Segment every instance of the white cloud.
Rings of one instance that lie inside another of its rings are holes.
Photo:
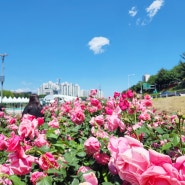
[[[136,7],[132,7],[130,11],[129,9],[129,15],[133,17],[136,16],[137,12],[137,11]]]
[[[104,37],[95,37],[91,39],[88,44],[89,45],[89,49],[93,51],[95,55],[96,54],[99,54],[104,52],[103,46],[108,45],[109,45],[110,42],[109,39],[108,39]]]
[[[163,5],[164,4],[164,0],[155,0],[151,3],[153,4],[150,4],[150,6],[146,8],[147,15],[151,18],[153,18]]]
[[[21,82],[21,88],[18,88],[10,91],[19,92],[19,93],[24,92],[30,92],[34,93],[38,91],[37,90],[34,86],[33,88],[33,83],[32,82],[22,81]]]
[[[28,88],[21,88],[19,89],[11,90],[11,91],[19,93],[32,91]]]

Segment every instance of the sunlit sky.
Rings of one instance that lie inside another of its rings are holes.
[[[179,64],[180,56],[185,50],[185,27],[184,23],[185,17],[185,0],[77,0],[33,0],[29,1],[21,0],[0,0],[0,54],[8,53],[4,61],[4,73],[5,77],[4,88],[6,90],[29,91],[36,92],[41,85],[49,81],[56,82],[60,79],[61,82],[67,82],[79,85],[81,89],[101,89],[105,97],[112,96],[115,91],[120,92],[142,80],[142,75],[146,74],[155,75],[161,68],[170,69]]]

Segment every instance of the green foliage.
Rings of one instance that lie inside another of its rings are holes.
[[[35,184],[38,185],[51,185],[52,183],[52,178],[50,176],[46,176],[48,177],[45,177]]]
[[[98,160],[96,161],[95,156],[87,154],[84,147],[84,142],[91,136],[96,137],[100,145],[99,154],[105,154],[109,157],[111,157],[111,151],[109,151],[108,146],[109,140],[111,136],[118,137],[123,137],[126,135],[137,139],[144,144],[145,149],[152,149],[160,153],[169,155],[173,161],[185,153],[185,144],[182,139],[184,135],[185,120],[185,116],[179,113],[177,116],[172,117],[162,113],[160,116],[155,114],[151,105],[151,100],[149,96],[144,97],[144,100],[135,94],[131,97],[126,99],[130,105],[127,109],[121,110],[119,106],[119,100],[115,99],[112,103],[115,107],[113,115],[115,119],[111,123],[120,121],[119,124],[122,124],[123,128],[119,126],[114,129],[108,129],[108,119],[110,115],[105,113],[105,106],[111,102],[101,101],[102,109],[92,112],[84,109],[85,118],[83,120],[80,124],[74,123],[67,111],[62,113],[63,108],[69,104],[46,107],[44,124],[37,127],[36,132],[43,134],[47,142],[47,144],[41,147],[34,146],[37,135],[32,138],[26,137],[22,140],[20,145],[25,148],[25,155],[34,157],[38,160],[46,154],[50,152],[55,159],[57,164],[57,167],[46,157],[44,158],[50,165],[49,169],[43,169],[37,162],[33,162],[31,171],[28,174],[20,176],[12,176],[7,174],[3,174],[7,178],[11,180],[15,185],[31,185],[30,178],[31,173],[36,172],[43,172],[44,176],[38,179],[37,185],[72,185],[77,185],[84,181],[82,173],[78,173],[79,167],[84,166],[89,167],[95,174],[98,180],[98,185],[119,185],[123,183],[118,174],[112,175],[109,170],[107,163],[100,164]],[[0,118],[1,125],[0,132],[10,138],[10,132],[9,127],[6,126],[8,121],[4,118]],[[1,164],[5,164],[8,158],[8,153],[4,151],[0,151],[0,158]],[[92,120],[101,114],[103,118],[103,124],[99,125],[96,121],[92,124]],[[76,102],[69,105],[72,107],[70,111],[74,111],[72,108],[79,103],[84,108],[84,103]],[[106,134],[102,136],[96,135],[97,131],[104,131]],[[56,120],[57,124],[52,126],[49,123]],[[19,126],[21,120],[17,120],[16,124]],[[89,102],[85,105],[89,106]]]
[[[168,70],[163,68],[159,69],[159,70],[156,75],[151,75],[148,81],[148,83],[152,84],[156,84],[157,91],[161,91],[169,89],[177,90],[185,88],[185,52],[180,56],[181,58],[179,64],[173,67],[172,69]],[[139,93],[141,89],[141,82],[136,83],[138,84],[132,86],[131,89]],[[152,90],[143,90],[143,92],[152,93]]]
[[[26,183],[22,181],[21,180],[18,176],[15,175],[11,175],[10,177],[9,175],[9,179],[13,182],[13,185],[26,185]]]

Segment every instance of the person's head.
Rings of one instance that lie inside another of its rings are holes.
[[[29,100],[29,104],[35,104],[40,106],[40,102],[39,97],[37,94],[31,94]]]

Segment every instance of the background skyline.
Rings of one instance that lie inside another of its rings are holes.
[[[44,83],[50,81],[57,82],[59,78],[61,82],[67,82],[79,85],[81,89],[101,89],[104,93],[105,97],[112,96],[115,90],[120,92],[142,80],[142,76],[145,74],[155,75],[161,68],[170,69],[179,63],[181,54],[185,51],[184,23],[185,13],[184,9],[185,5],[185,1],[179,0],[174,1],[160,0],[149,0],[145,1],[131,0],[95,0],[91,1],[83,0],[57,0],[53,1],[49,0],[35,0],[28,2],[22,0],[12,1],[14,0],[6,1],[0,0],[0,4],[1,8],[0,15],[1,22],[0,27],[0,54],[5,53],[9,54],[4,61],[4,72],[5,78],[4,89],[18,91],[36,91]],[[129,83],[128,85],[128,77],[130,74]]]

